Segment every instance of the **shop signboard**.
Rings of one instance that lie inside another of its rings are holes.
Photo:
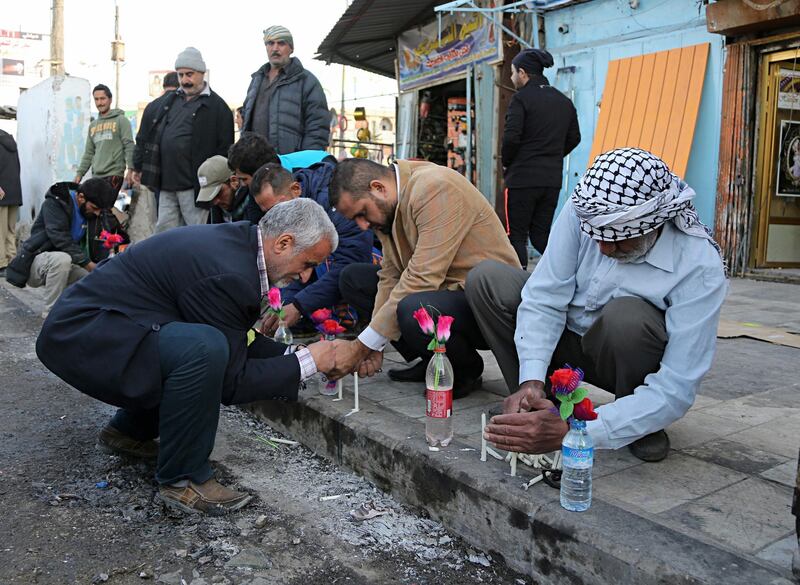
[[[800,71],[796,71],[787,69],[781,69],[779,77],[778,109],[785,109],[800,110]]]
[[[399,86],[402,91],[431,85],[463,74],[468,66],[483,62],[498,61],[502,58],[499,32],[493,22],[478,13],[457,13],[450,15],[443,15],[441,21],[441,39],[439,35],[439,21],[401,33],[398,39],[398,52]]]

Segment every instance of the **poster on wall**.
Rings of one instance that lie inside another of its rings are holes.
[[[779,148],[777,187],[777,197],[800,197],[800,121],[783,120],[781,124]]]
[[[780,69],[779,77],[778,104],[778,109],[787,109],[800,110],[800,71],[785,69]]]
[[[478,13],[456,13],[442,16],[440,38],[438,21],[402,33],[398,39],[398,62],[400,91],[405,91],[456,76],[464,72],[468,65],[484,62],[498,61],[503,57],[500,42],[500,33],[493,22]]]

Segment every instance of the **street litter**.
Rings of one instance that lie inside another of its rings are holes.
[[[350,515],[353,520],[357,522],[361,522],[376,517],[387,514],[388,510],[384,508],[379,508],[375,506],[374,502],[369,501],[355,509],[350,511]]]

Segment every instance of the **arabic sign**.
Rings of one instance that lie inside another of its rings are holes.
[[[789,109],[800,110],[800,71],[780,69],[779,82],[778,109]]]
[[[442,16],[441,39],[439,39],[439,26],[438,21],[402,33],[398,38],[399,72],[399,83],[401,91],[428,85],[433,82],[453,77],[463,73],[468,65],[487,61],[500,60],[502,56],[499,40],[500,35],[493,23],[478,13],[458,13]]]

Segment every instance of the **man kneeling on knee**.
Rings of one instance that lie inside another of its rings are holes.
[[[720,309],[728,287],[719,248],[691,205],[695,192],[671,172],[663,161],[645,150],[623,148],[600,155],[578,185],[554,224],[546,251],[532,275],[497,263],[484,262],[471,271],[466,283],[466,295],[479,326],[494,353],[512,394],[504,402],[504,414],[493,417],[486,429],[486,439],[509,451],[540,453],[558,450],[568,427],[551,409],[555,401],[550,393],[549,374],[566,364],[583,369],[587,381],[615,394],[615,402],[598,408],[598,418],[586,425],[596,447],[616,449],[628,445],[635,456],[646,461],[659,461],[668,455],[669,441],[664,429],[683,416],[694,402],[697,388],[712,364]]]

